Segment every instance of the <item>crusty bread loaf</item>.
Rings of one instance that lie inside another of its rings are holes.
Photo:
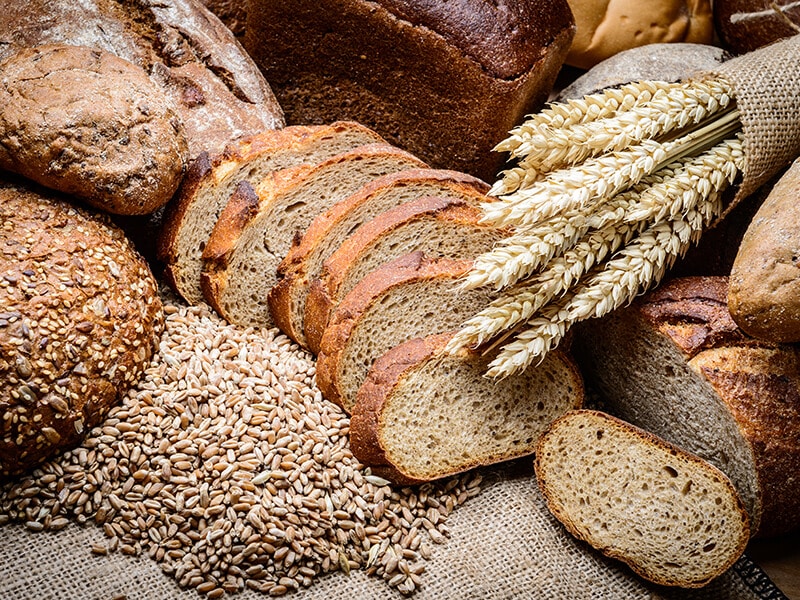
[[[323,123],[338,119],[352,119],[374,128],[391,143],[417,155],[436,168],[447,168],[470,173],[490,182],[505,158],[492,150],[525,115],[539,109],[550,92],[573,35],[573,20],[566,0],[498,0],[458,0],[445,3],[422,0],[297,0],[291,3],[275,0],[250,0],[244,44],[273,87],[290,124]]]
[[[320,278],[311,284],[306,302],[304,323],[307,347],[314,353],[320,352],[321,341],[332,312],[361,279],[381,265],[407,253],[420,250],[430,257],[448,257],[458,259],[472,259],[489,249],[508,232],[480,223],[482,211],[456,198],[424,197],[401,205],[382,214],[358,228],[325,262]]]
[[[303,234],[314,218],[367,183],[388,173],[427,166],[414,156],[386,144],[369,144],[337,155],[316,165],[303,165],[268,174],[254,189],[246,182],[241,182],[217,221],[203,252],[204,269],[201,275],[201,286],[205,300],[230,322],[242,325],[268,327],[273,325],[266,296],[277,281],[277,268],[288,252],[295,237]]]
[[[0,92],[0,168],[21,174],[45,186],[80,198],[92,206],[111,213],[130,215],[148,214],[166,204],[177,190],[189,159],[184,127],[163,89],[155,84],[139,66],[102,50],[59,44],[47,44],[32,48],[22,48],[0,64],[2,83]]]
[[[122,232],[97,215],[82,211],[59,197],[44,195],[20,184],[0,180],[0,416],[0,475],[13,474],[34,466],[57,451],[77,445],[85,433],[102,421],[106,414],[138,380],[156,350],[163,326],[162,313],[156,282],[142,258],[136,254]]]
[[[204,301],[199,279],[202,269],[202,253],[220,214],[239,183],[245,179],[255,185],[272,172],[306,163],[314,164],[361,145],[383,142],[372,130],[352,122],[337,122],[329,125],[288,127],[282,130],[269,130],[229,143],[223,152],[211,156],[207,153],[201,153],[192,164],[174,201],[168,205],[159,242],[158,256],[165,264],[164,276],[173,288],[189,303],[194,304]]]
[[[734,323],[726,307],[727,279],[723,277],[690,277],[673,280],[629,306],[604,318],[590,320],[578,329],[573,347],[588,380],[596,384],[610,412],[711,462],[733,481],[749,513],[753,532],[766,535],[788,531],[800,525],[800,482],[795,475],[800,469],[800,350],[794,346],[769,344],[747,336]]]
[[[295,243],[279,267],[279,283],[270,290],[269,298],[270,310],[277,326],[291,338],[303,346],[307,345],[304,333],[304,320],[306,300],[310,283],[319,277],[323,263],[359,226],[382,213],[399,205],[424,196],[445,196],[454,198],[476,207],[482,202],[490,200],[485,194],[489,188],[487,184],[471,176],[453,171],[425,169],[411,169],[378,178],[333,206],[314,220],[300,240]]]
[[[744,54],[782,39],[796,35],[800,29],[800,6],[792,0],[777,0],[773,3],[762,0],[713,0],[714,23],[722,45],[736,54]]]
[[[798,250],[800,243],[800,159],[797,159],[772,188],[753,218],[742,239],[730,273],[730,287],[728,295],[728,307],[734,320],[745,332],[756,337],[779,343],[800,341],[800,257]]]
[[[355,402],[357,393],[374,361],[390,349],[408,340],[453,330],[491,300],[491,291],[485,288],[463,291],[457,289],[458,281],[471,267],[473,261],[442,258],[428,258],[418,251],[397,258],[365,276],[342,301],[332,315],[321,341],[317,364],[317,383],[324,396],[350,412]]]
[[[376,473],[398,483],[415,483],[439,478],[478,467],[532,454],[537,440],[549,423],[569,410],[580,407],[583,399],[582,380],[573,362],[562,351],[550,353],[542,363],[518,376],[495,382],[483,377],[489,360],[475,352],[463,351],[456,355],[444,354],[444,348],[453,335],[449,332],[410,340],[391,349],[376,360],[357,396],[350,423],[351,449],[357,458]]]
[[[224,24],[197,0],[81,0],[80,4],[72,0],[9,0],[3,3],[3,15],[0,21],[0,61],[18,48],[58,43],[94,48],[110,52],[141,67],[169,96],[185,128],[191,158],[204,151],[217,154],[231,140],[266,130],[281,128],[284,124],[283,113],[261,72]]]
[[[711,464],[647,432],[602,412],[590,410],[571,411],[556,420],[541,437],[536,448],[535,468],[538,482],[550,510],[572,534],[609,556],[627,563],[638,575],[661,585],[695,588],[703,586],[729,568],[743,553],[750,536],[748,515],[731,481]]]

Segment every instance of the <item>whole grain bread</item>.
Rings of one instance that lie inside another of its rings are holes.
[[[350,118],[372,127],[393,144],[417,155],[433,166],[467,172],[490,182],[505,158],[492,150],[524,116],[540,108],[549,94],[572,39],[574,22],[566,0],[502,0],[495,2],[460,0],[445,3],[422,0],[301,0],[289,3],[276,0],[251,0],[244,45],[262,69],[276,93],[290,123],[321,123]]]
[[[726,277],[689,277],[672,280],[627,307],[601,319],[590,320],[578,328],[573,347],[588,380],[600,391],[608,411],[711,462],[733,481],[749,513],[752,531],[766,536],[788,531],[800,526],[800,483],[795,475],[800,468],[800,348],[763,342],[746,335],[734,322],[726,306],[728,282]]]
[[[164,277],[188,303],[195,304],[204,301],[200,283],[200,276],[202,269],[202,254],[219,216],[239,183],[247,180],[254,186],[272,172],[306,163],[314,164],[361,145],[383,142],[381,138],[371,130],[354,122],[338,122],[327,125],[287,127],[281,130],[267,130],[228,144],[222,152],[212,155],[201,153],[190,166],[177,196],[167,207],[159,240],[158,256],[165,264]]]
[[[447,257],[455,259],[472,259],[492,248],[508,232],[481,223],[482,211],[458,198],[423,197],[391,209],[359,227],[325,262],[319,279],[311,283],[306,303],[304,318],[305,337],[308,348],[316,354],[320,351],[322,337],[333,312],[345,296],[369,273],[388,262],[413,251],[422,251],[429,257]]]
[[[229,322],[243,325],[269,327],[273,325],[267,298],[269,291],[277,282],[277,268],[288,252],[296,236],[300,236],[317,216],[370,181],[391,172],[426,166],[412,155],[386,144],[369,144],[336,155],[316,165],[303,165],[268,174],[254,189],[246,182],[241,182],[217,221],[202,255],[204,263],[201,279],[201,286],[205,299]]]
[[[492,292],[486,288],[464,291],[457,289],[459,279],[468,272],[472,264],[471,260],[426,257],[422,252],[416,251],[402,256],[376,269],[363,278],[343,300],[331,317],[322,337],[317,363],[317,384],[325,397],[351,412],[355,403],[357,393],[374,361],[388,350],[408,340],[453,330],[490,301]]]
[[[489,188],[487,184],[471,176],[453,171],[426,169],[411,169],[381,177],[367,184],[359,190],[336,204],[315,219],[302,237],[295,242],[278,269],[279,281],[269,293],[269,305],[275,323],[285,333],[302,346],[307,346],[304,331],[304,321],[306,300],[311,282],[319,278],[324,261],[361,225],[380,214],[397,206],[424,196],[447,196],[476,207],[490,199],[485,195]]]
[[[190,156],[195,157],[201,152],[219,153],[230,140],[265,130],[281,128],[284,124],[283,113],[261,72],[224,24],[197,0],[11,0],[3,2],[3,17],[0,21],[0,61],[20,48],[56,43],[88,47],[107,51],[141,67],[164,91],[171,100],[185,128]]]
[[[377,359],[358,392],[350,423],[350,443],[354,455],[374,472],[397,483],[416,483],[436,479],[474,468],[532,454],[537,440],[549,423],[569,410],[580,407],[583,399],[582,380],[572,360],[560,351],[549,354],[542,363],[517,376],[496,383],[483,377],[489,360],[476,352],[463,351],[456,355],[445,354],[444,349],[453,334],[449,332],[410,340],[391,349]]]
[[[154,278],[143,259],[133,249],[121,230],[100,216],[77,208],[61,197],[38,191],[18,181],[0,179],[0,415],[4,416],[0,428],[0,475],[16,474],[39,463],[56,452],[77,445],[85,433],[102,421],[106,414],[139,379],[157,348],[163,326],[162,308]]]
[[[591,410],[571,411],[556,420],[540,438],[536,448],[535,469],[539,486],[550,510],[572,534],[608,556],[625,562],[640,576],[661,585],[691,588],[701,587],[728,569],[743,553],[750,537],[749,518],[736,490],[728,477],[709,463],[652,434],[602,412]]]
[[[790,0],[777,0],[773,3],[762,0],[713,0],[714,23],[722,45],[736,54],[744,54],[782,39],[796,35],[800,29],[800,5]]]

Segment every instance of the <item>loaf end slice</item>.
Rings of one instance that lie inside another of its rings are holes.
[[[421,338],[415,338],[393,348],[377,359],[358,392],[351,420],[350,437],[353,454],[376,473],[398,483],[416,483],[436,479],[478,467],[532,454],[539,436],[553,420],[570,410],[580,407],[583,400],[582,380],[572,360],[560,351],[550,353],[542,363],[518,376],[496,382],[483,377],[489,361],[476,352],[464,351],[456,355],[449,355],[443,350],[454,333],[449,332]]]
[[[383,141],[377,133],[355,122],[341,121],[328,125],[287,127],[281,130],[267,131],[230,143],[221,153],[212,156],[205,152],[200,153],[191,164],[175,197],[167,206],[158,243],[158,256],[165,264],[165,279],[188,303],[196,304],[204,300],[200,285],[200,276],[202,269],[202,253],[219,216],[240,181],[248,181],[254,186],[270,172],[306,163],[317,163],[352,148]]]
[[[690,588],[701,587],[728,569],[743,553],[750,536],[749,518],[741,499],[727,476],[707,462],[641,429],[599,411],[581,410],[568,413],[552,423],[537,445],[535,463],[537,480],[550,510],[572,534],[608,556],[625,562],[639,575],[657,584]]]

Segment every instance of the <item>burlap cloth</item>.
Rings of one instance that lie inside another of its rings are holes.
[[[606,558],[570,536],[549,513],[535,483],[530,460],[522,460],[510,466],[485,470],[484,490],[455,511],[448,521],[453,537],[437,547],[422,576],[423,587],[412,597],[419,600],[468,599],[677,599],[742,600],[762,598],[786,598],[750,560],[743,556],[736,566],[701,590],[677,590],[653,586],[638,578],[623,565]],[[202,599],[196,590],[183,590],[148,557],[134,558],[117,553],[107,556],[93,556],[89,546],[104,540],[103,532],[95,526],[71,526],[59,532],[30,533],[18,524],[0,527],[0,598],[6,600],[110,600],[123,595],[128,600]],[[293,600],[322,599],[361,600],[403,598],[380,580],[355,571],[348,577],[338,572],[318,578],[312,587],[285,596]],[[267,598],[264,594],[249,589],[229,598],[246,600]]]

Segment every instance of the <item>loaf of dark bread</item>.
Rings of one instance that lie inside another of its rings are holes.
[[[796,35],[800,29],[800,6],[794,0],[714,0],[713,8],[715,27],[723,46],[737,54],[749,52],[781,39]]]
[[[733,481],[748,511],[753,532],[768,536],[800,527],[800,480],[795,476],[800,468],[800,349],[795,346],[771,344],[754,339],[738,328],[727,309],[728,280],[724,277],[689,277],[672,280],[629,306],[601,319],[588,320],[578,328],[574,343],[575,352],[588,380],[598,388],[610,412],[711,462]]]

